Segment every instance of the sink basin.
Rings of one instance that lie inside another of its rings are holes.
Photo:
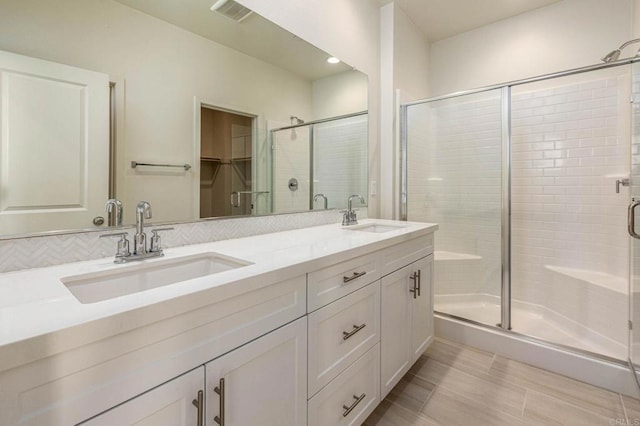
[[[81,303],[93,303],[169,285],[250,265],[252,263],[219,254],[210,252],[200,254],[171,259],[161,259],[146,263],[125,266],[114,270],[77,275],[61,278],[62,282]]]
[[[343,228],[349,230],[376,233],[383,233],[393,231],[407,227],[409,225],[389,224],[372,223],[368,224],[358,225]]]

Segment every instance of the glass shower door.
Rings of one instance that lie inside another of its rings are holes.
[[[634,223],[639,220],[636,206],[640,199],[640,63],[633,63],[631,74],[632,85],[631,124],[632,131],[631,138],[631,145],[630,202],[628,214],[628,229],[630,236],[630,283],[629,294],[630,298],[629,315],[632,326],[629,335],[629,360],[634,366],[636,370],[640,370],[640,235],[640,224]]]
[[[435,309],[440,312],[476,321],[484,324],[495,325],[501,322],[502,226],[502,201],[503,107],[501,89],[406,106],[405,120],[407,167],[406,173],[407,183],[407,221],[439,223],[435,244]]]

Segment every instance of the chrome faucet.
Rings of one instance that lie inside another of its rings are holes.
[[[123,263],[142,260],[154,257],[159,257],[164,255],[160,236],[159,232],[175,229],[170,227],[152,229],[151,247],[147,250],[147,236],[144,230],[144,220],[153,218],[150,204],[145,201],[140,201],[136,208],[136,232],[134,235],[134,245],[133,252],[129,251],[128,233],[123,232],[112,234],[104,234],[99,237],[120,237],[118,244],[118,248],[114,262],[117,263]]]
[[[134,248],[133,255],[139,255],[146,254],[147,252],[146,235],[144,231],[144,219],[152,219],[152,212],[151,207],[149,203],[145,201],[141,201],[137,204],[136,211],[136,232],[134,236]]]
[[[343,218],[342,225],[345,226],[354,225],[358,223],[357,221],[356,212],[352,207],[352,201],[354,198],[358,198],[363,206],[366,203],[363,197],[359,195],[351,195],[348,199],[348,209],[345,211],[343,211]]]
[[[324,202],[324,209],[327,210],[328,208],[328,200],[326,196],[323,193],[319,193],[315,195],[313,199],[314,203],[320,198],[323,198]]]
[[[114,198],[108,200],[105,205],[105,211],[109,214],[109,218],[108,222],[110,226],[114,226],[111,215],[115,206],[116,212],[116,221],[115,226],[122,227],[123,213],[123,206],[120,200]]]

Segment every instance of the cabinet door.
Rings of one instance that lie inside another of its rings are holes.
[[[307,322],[304,317],[241,347],[205,365],[206,373],[206,425],[243,426],[254,425],[269,426],[302,425],[306,424],[307,406],[306,392]]]
[[[434,333],[433,306],[433,254],[414,262],[411,266],[411,273],[417,273],[418,279],[419,291],[414,299],[412,293],[410,298],[411,310],[411,363],[415,362],[423,353],[432,341]]]
[[[385,397],[398,382],[411,365],[412,358],[410,351],[412,303],[414,298],[409,291],[414,286],[410,278],[412,274],[412,266],[407,266],[381,278],[381,400]]]
[[[204,393],[204,368],[200,367],[194,370],[155,388],[94,418],[82,423],[83,426],[124,426],[128,425],[145,426],[198,426],[199,409],[204,410],[204,402],[203,398],[200,409],[197,405],[199,392]]]

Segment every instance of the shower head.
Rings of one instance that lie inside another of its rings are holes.
[[[292,126],[293,125],[299,125],[304,123],[304,120],[301,119],[295,116],[291,116],[290,118]]]
[[[606,63],[617,61],[621,53],[621,49],[617,49],[610,52],[601,58],[602,61]]]
[[[623,49],[629,45],[635,43],[640,42],[640,38],[636,39],[634,39],[626,42],[622,44],[619,48],[610,52],[600,59],[602,60],[602,61],[606,63],[613,62],[619,59],[620,56]],[[635,55],[638,56],[638,54]]]

